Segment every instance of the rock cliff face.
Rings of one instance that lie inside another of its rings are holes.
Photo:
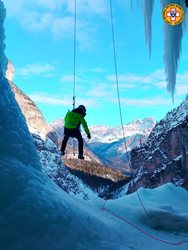
[[[136,176],[135,182],[137,187],[143,186],[144,187],[156,187],[168,182],[172,182],[178,185],[182,185],[187,178],[188,168],[188,158],[187,160],[188,152],[188,99],[186,99],[180,106],[167,114],[166,117],[159,122],[152,131],[146,142],[144,142],[141,146],[136,148],[132,150],[131,155],[131,163],[132,171]],[[129,192],[135,191],[135,185],[132,183],[129,188]]]
[[[32,128],[36,130],[45,135],[50,135],[48,136],[52,138],[51,139],[55,140],[55,132],[54,134],[54,138],[52,137],[53,131],[52,133],[52,128],[47,124],[42,114],[38,108],[32,100],[26,95],[12,82],[10,82],[11,87],[15,95],[15,97],[26,119],[28,125]]]
[[[26,120],[28,127],[46,136],[47,134],[49,138],[51,138],[55,143],[57,139],[57,135],[54,131],[53,133],[51,126],[47,124],[40,110],[39,109],[31,99],[26,95],[13,83],[14,67],[11,61],[9,60],[6,73],[6,77],[9,81],[11,87],[15,95],[15,97],[17,101]]]
[[[188,177],[188,122],[186,123],[185,124],[182,129],[182,146],[181,150],[182,154],[182,164],[183,170],[185,174],[186,177]]]

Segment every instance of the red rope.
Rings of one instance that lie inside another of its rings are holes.
[[[105,200],[104,203],[101,208],[101,211],[106,211],[111,214],[118,219],[122,221],[135,229],[145,235],[153,239],[162,243],[164,243],[170,245],[176,246],[180,245],[184,243],[188,243],[188,240],[185,240],[177,242],[170,242],[159,238],[148,233],[135,225],[129,221],[118,215],[109,209],[105,208],[105,207],[107,200]]]

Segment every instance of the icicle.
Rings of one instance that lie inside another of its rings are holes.
[[[3,167],[8,166],[10,160],[11,163],[15,163],[15,165],[10,165],[9,168],[17,168],[17,164],[16,162],[20,162],[21,164],[18,163],[18,168],[22,169],[21,166],[31,166],[36,169],[41,170],[41,167],[39,161],[39,157],[37,153],[34,145],[33,140],[26,124],[25,118],[21,112],[20,108],[15,100],[15,96],[12,91],[10,85],[5,77],[6,70],[8,61],[5,55],[5,40],[4,21],[6,13],[4,6],[2,1],[0,0],[0,166]],[[15,173],[19,173],[20,170],[16,171]],[[17,178],[17,175],[14,177]]]
[[[145,28],[145,32],[146,42],[148,46],[149,52],[150,57],[151,55],[151,49],[152,33],[152,16],[153,12],[154,0],[142,0],[142,5],[144,17]]]
[[[172,97],[172,101],[174,102],[174,94],[176,82],[176,75],[178,67],[178,63],[180,58],[181,50],[181,46],[183,34],[183,23],[180,24],[175,26],[167,25],[169,24],[164,23],[164,60],[166,77],[167,85],[167,90],[171,93]],[[185,2],[184,0],[174,0],[173,3],[175,3],[181,5],[184,9],[184,11],[186,11]],[[161,3],[162,9],[173,1],[169,0],[161,0]]]
[[[130,5],[131,13],[133,8],[133,4],[132,0],[130,0]]]
[[[5,42],[4,44],[5,37],[3,24],[4,18],[5,20],[6,11],[4,7],[4,5],[2,1],[0,0],[0,11],[1,9],[0,18],[0,80],[1,82],[3,78],[4,78],[7,66],[8,61],[4,53],[5,47]]]
[[[137,0],[137,6],[140,7],[140,1],[142,0]]]

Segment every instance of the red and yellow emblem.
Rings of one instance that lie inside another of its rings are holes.
[[[184,17],[184,12],[183,8],[180,5],[172,3],[170,4],[168,4],[163,10],[163,14],[162,12],[163,18],[163,19],[167,24],[172,25],[177,25],[181,23],[183,21]]]

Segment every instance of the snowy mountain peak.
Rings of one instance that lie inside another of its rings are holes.
[[[90,142],[92,143],[93,142],[110,143],[117,141],[123,138],[122,127],[120,126],[116,127],[104,126],[93,126],[89,129],[91,130],[92,138]],[[136,134],[143,135],[149,135],[149,134],[155,125],[156,123],[155,119],[152,117],[148,117],[143,119],[138,119],[131,122],[125,125],[124,126],[124,132],[126,137],[136,135]]]
[[[101,159],[104,164],[111,166],[122,171],[129,171],[129,167],[128,160],[130,157],[130,151],[135,147],[144,141],[145,141],[148,136],[155,125],[155,118],[150,117],[143,119],[138,119],[129,123],[124,126],[124,132],[126,139],[127,152],[126,153],[122,130],[121,126],[116,127],[102,126],[94,126],[90,128],[92,137],[89,142],[89,146],[92,151]]]
[[[153,127],[156,123],[156,119],[153,117],[147,117],[143,119],[138,119],[131,122],[126,125],[133,125],[139,127],[140,127],[144,130],[145,129],[151,129],[151,127]]]

